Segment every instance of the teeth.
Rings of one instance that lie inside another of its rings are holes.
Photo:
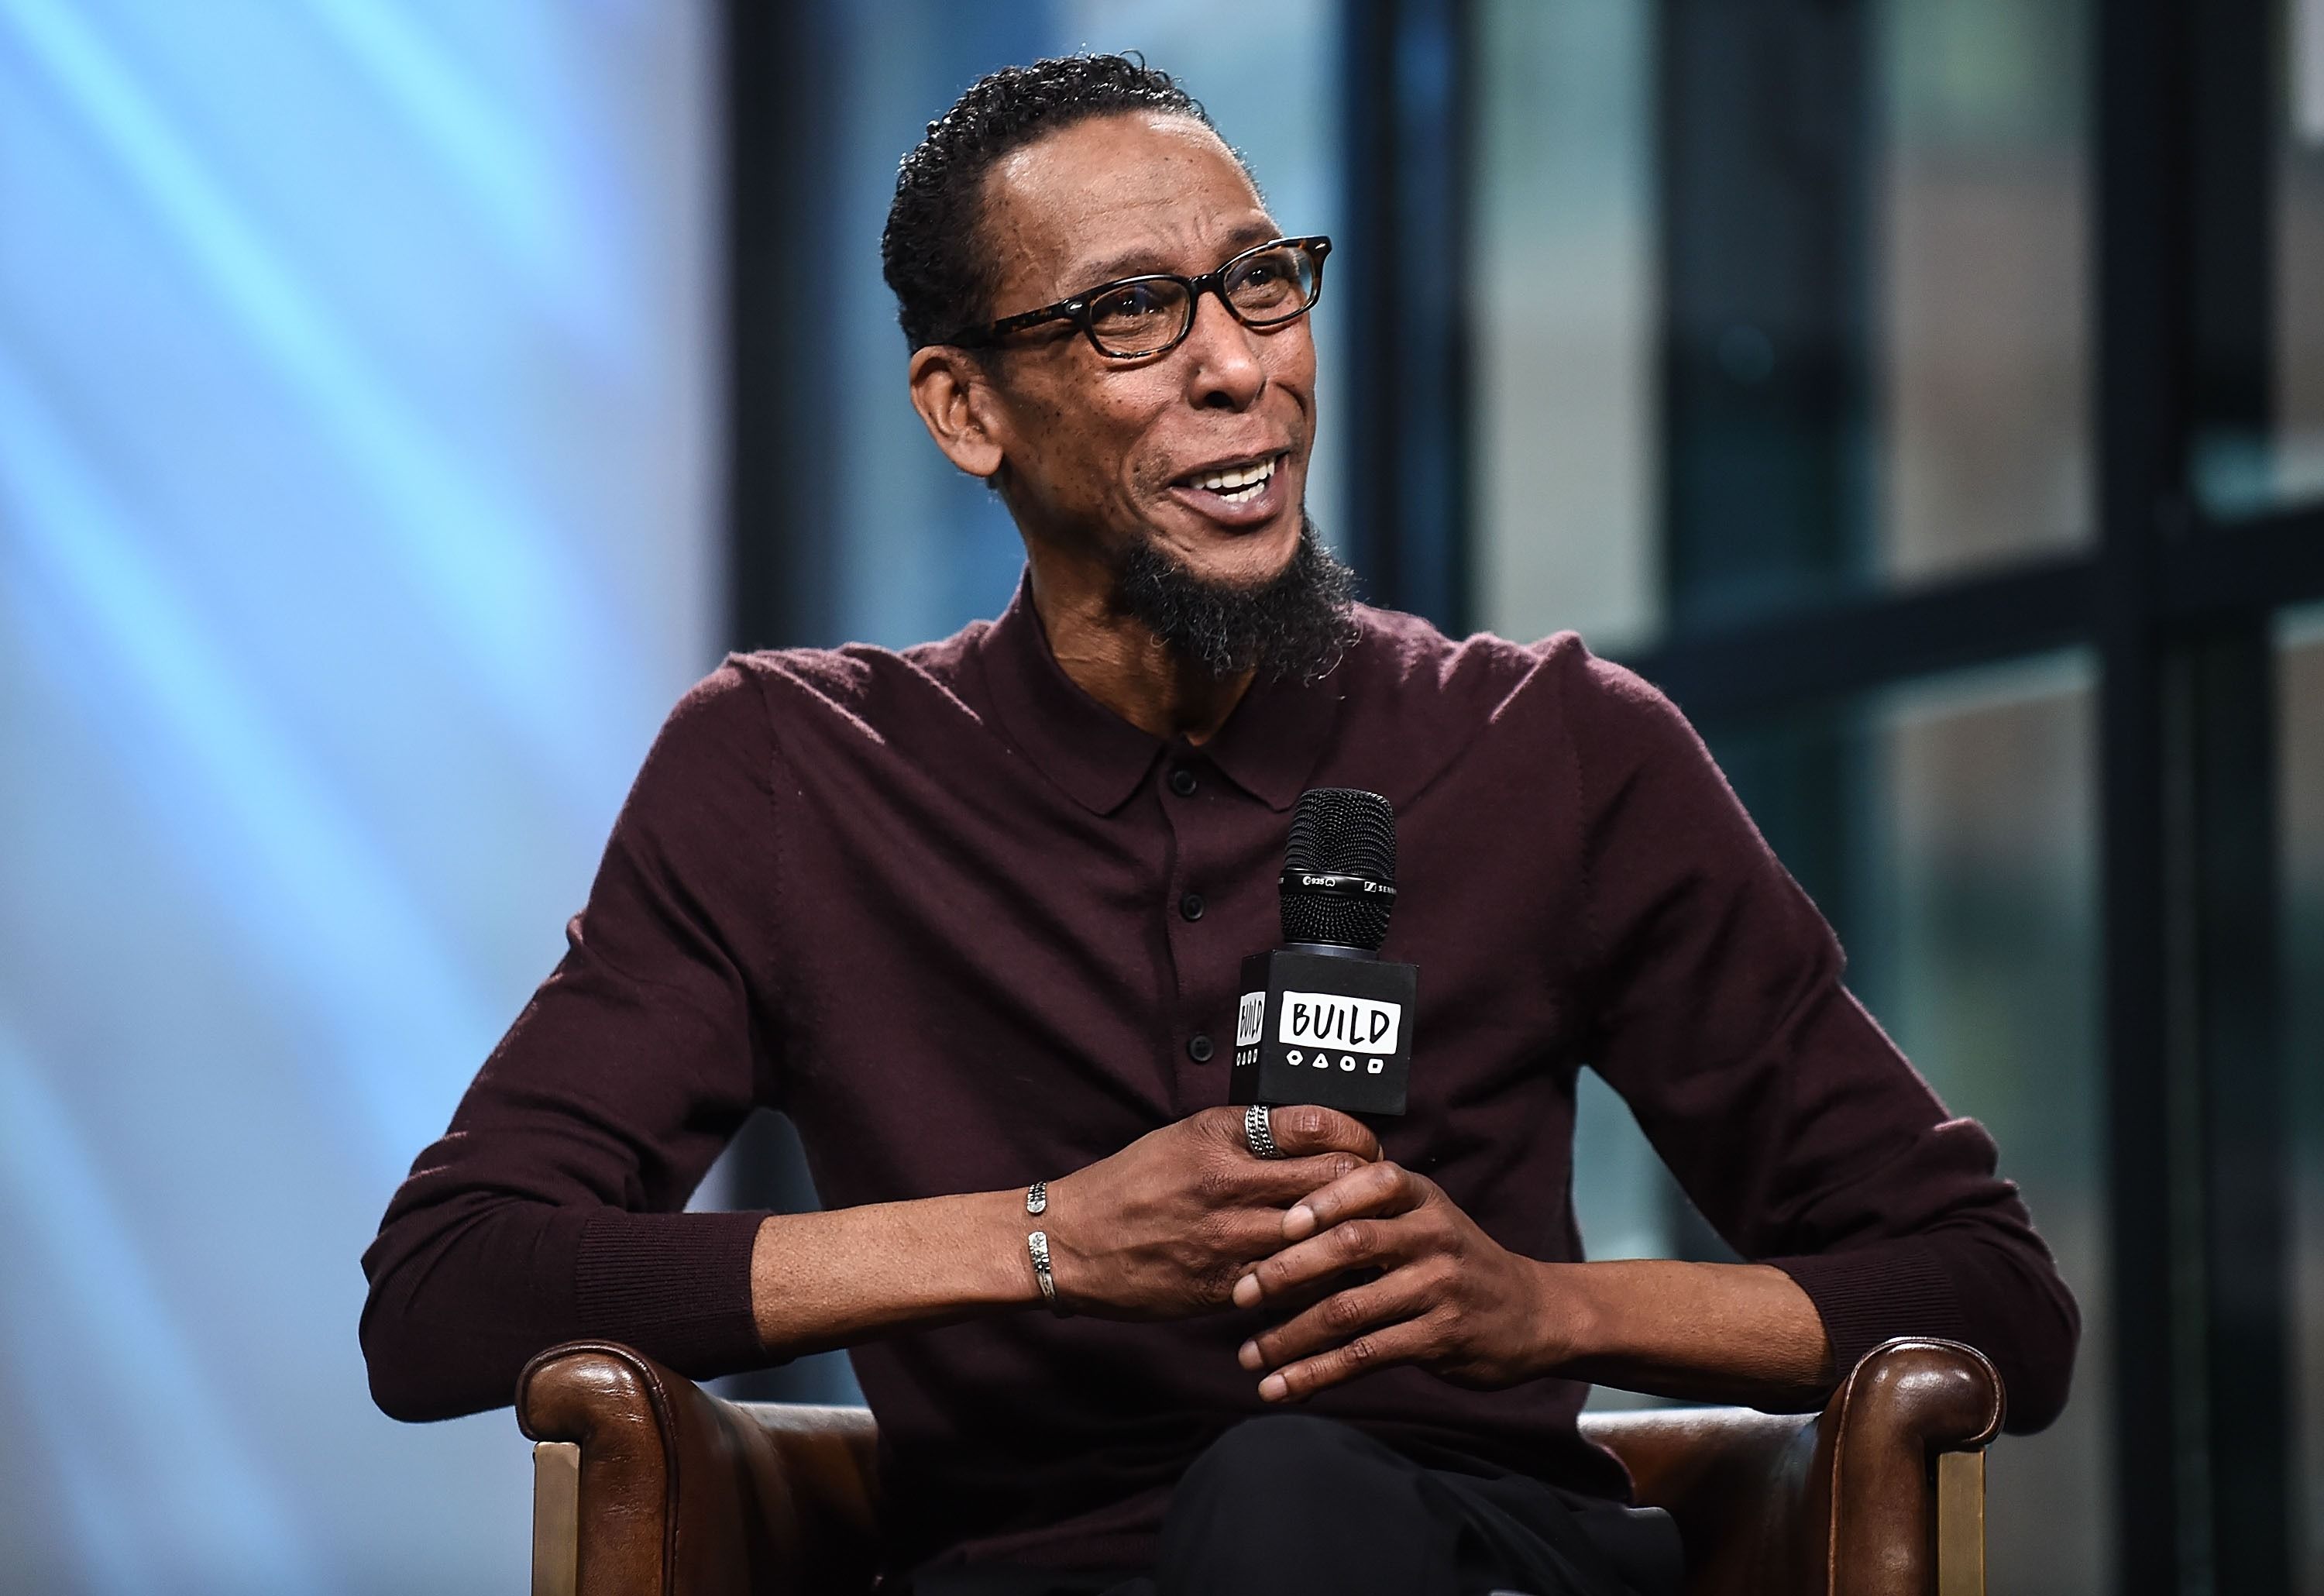
[[[1256,490],[1263,486],[1272,477],[1277,462],[1273,457],[1259,464],[1238,469],[1213,473],[1196,480],[1192,485],[1240,500],[1256,496]],[[1239,493],[1235,490],[1252,489],[1251,493]]]

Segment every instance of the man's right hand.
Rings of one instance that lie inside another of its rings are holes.
[[[1284,1212],[1299,1199],[1381,1155],[1372,1130],[1345,1113],[1315,1105],[1287,1105],[1271,1110],[1270,1131],[1284,1158],[1263,1161],[1245,1143],[1243,1107],[1212,1107],[1148,1133],[1111,1156],[1048,1183],[1048,1206],[1042,1219],[1049,1239],[1053,1277],[1062,1305],[1076,1313],[1111,1318],[1152,1320],[1185,1317],[1231,1306],[1232,1286],[1251,1263],[1281,1250]]]

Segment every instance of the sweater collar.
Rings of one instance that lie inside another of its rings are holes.
[[[1166,750],[1176,760],[1207,761],[1233,782],[1279,812],[1288,809],[1309,781],[1335,726],[1344,690],[1345,667],[1314,685],[1256,679],[1214,737],[1196,747],[1182,738],[1163,739],[1139,728],[1087,694],[1058,665],[1031,598],[1028,569],[1006,610],[980,640],[978,654],[992,703],[1010,739],[1058,787],[1093,813],[1110,814],[1129,799]]]

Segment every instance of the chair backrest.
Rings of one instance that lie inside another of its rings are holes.
[[[617,1342],[574,1342],[536,1358],[519,1385],[518,1416],[537,1446],[535,1596],[719,1590],[862,1596],[873,1568],[879,1508],[875,1425],[865,1409],[725,1402]],[[1739,1408],[1680,1408],[1584,1416],[1582,1431],[1622,1457],[1642,1500],[1671,1510],[1687,1547],[1689,1596],[1982,1596],[1982,1448],[2000,1426],[2001,1383],[1983,1356],[1955,1342],[1912,1340],[1889,1342],[1862,1361],[1818,1416],[1774,1416]]]

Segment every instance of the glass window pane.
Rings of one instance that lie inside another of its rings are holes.
[[[2280,820],[2282,843],[2283,992],[2292,1192],[2290,1225],[2297,1451],[2291,1505],[2302,1543],[2294,1548],[2301,1591],[2324,1590],[2324,609],[2284,626],[2279,656]]]
[[[1879,8],[1877,340],[1876,569],[1895,579],[1931,576],[2086,541],[2089,532],[2086,322],[2088,212],[2083,113],[2086,20],[2080,0],[1968,0],[1935,6],[1920,0],[1886,0]]]
[[[2292,0],[2280,36],[2288,42],[2288,115],[2279,144],[2275,174],[2274,359],[2272,491],[2279,499],[2324,496],[2324,0]]]
[[[2072,656],[1890,692],[1851,706],[1718,740],[1721,761],[1775,849],[1834,922],[1850,955],[1851,984],[1952,1111],[1982,1121],[2000,1144],[2002,1175],[2016,1181],[2082,1307],[2083,1336],[2071,1402],[2059,1423],[2038,1436],[2004,1438],[1992,1454],[1988,1516],[1990,1582],[1995,1592],[2095,1592],[2111,1589],[2109,1295],[2104,1243],[2103,1110],[2098,1047],[2094,693],[2087,663]]]
[[[2198,394],[2203,409],[2190,439],[2190,474],[2195,494],[2213,515],[2230,520],[2324,495],[2324,0],[2276,0],[2246,19],[2238,10],[2218,31],[2224,69],[2251,79],[2248,97],[2212,110],[2218,152],[2202,172],[2208,235],[2234,242],[2209,254],[2212,272],[2233,273],[2207,289],[2215,300]]]
[[[2072,1403],[2050,1432],[2003,1442],[1990,1462],[1989,1557],[1997,1593],[2109,1590],[2110,1381],[2098,1047],[2094,696],[2079,666],[1900,693],[1883,706],[1868,776],[1876,796],[1864,836],[1858,988],[1949,1105],[1986,1123],[2081,1304],[2084,1328]]]
[[[1646,641],[1660,626],[1655,492],[1657,338],[1653,193],[1652,21],[1646,0],[1491,0],[1480,10],[1476,314],[1476,619],[1488,629],[1519,639],[1576,627],[1603,651]]]
[[[1637,0],[1489,0],[1479,9],[1475,280],[1476,615],[1517,637],[1573,625],[1609,651],[1649,644],[1666,622],[1725,621],[1868,586],[1906,584],[2082,546],[2089,540],[2087,0],[1965,0],[1941,6],[1893,0],[1868,7],[1648,5]]]

